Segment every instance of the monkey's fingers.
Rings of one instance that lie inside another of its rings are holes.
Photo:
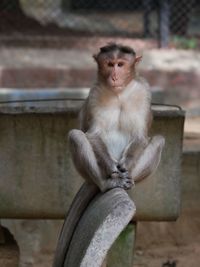
[[[124,189],[127,190],[131,188],[131,186],[132,188],[134,184],[131,178],[130,180],[130,177],[127,177],[124,179],[117,177],[113,178],[113,177],[111,178],[110,176],[110,178],[106,180],[105,187],[105,191],[110,189],[119,187]]]

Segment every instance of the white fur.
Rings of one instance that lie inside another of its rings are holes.
[[[121,132],[112,130],[113,131],[108,132],[107,134],[103,134],[103,139],[106,144],[108,148],[108,150],[110,154],[114,159],[119,160],[124,149],[128,144],[129,142],[129,138],[122,133]]]
[[[95,119],[93,125],[92,123],[91,131],[95,131],[96,134],[100,134],[106,144],[111,155],[115,159],[119,160],[121,154],[132,138],[137,137],[141,137],[145,135],[145,130],[149,111],[150,95],[148,87],[145,83],[139,81],[133,80],[121,93],[117,95],[105,88],[96,88],[96,92],[95,103],[92,103],[92,113]]]

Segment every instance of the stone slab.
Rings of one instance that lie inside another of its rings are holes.
[[[76,172],[71,161],[67,144],[67,134],[70,129],[77,127],[77,111],[70,112],[66,110],[55,112],[37,112],[33,111],[25,112],[21,108],[19,113],[14,113],[12,108],[0,114],[0,167],[1,171],[0,178],[0,218],[34,218],[55,219],[64,218],[73,198],[83,182],[82,178]],[[155,174],[139,184],[134,189],[129,192],[131,197],[135,202],[138,208],[136,216],[138,220],[173,220],[177,218],[180,210],[180,167],[182,148],[182,137],[183,131],[184,113],[176,108],[172,109],[169,107],[159,109],[158,105],[154,111],[155,118],[152,129],[151,134],[161,134],[165,136],[166,140],[166,144],[160,165]]]

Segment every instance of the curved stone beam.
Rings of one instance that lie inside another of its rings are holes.
[[[65,257],[64,265],[58,266],[59,267],[101,267],[108,251],[116,239],[122,231],[127,225],[135,214],[135,206],[133,202],[128,195],[124,190],[119,188],[115,188],[105,193],[104,194],[100,193],[94,198],[86,209],[77,226],[74,233],[67,253]]]
[[[53,265],[53,267],[63,267],[66,255],[74,232],[79,221],[87,207],[94,197],[98,194],[99,190],[97,186],[94,184],[87,183],[85,182],[81,187],[80,189],[74,198],[69,210],[67,214],[60,234],[55,254]]]

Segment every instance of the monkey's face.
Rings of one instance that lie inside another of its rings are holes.
[[[130,55],[115,55],[111,54],[113,55],[109,57],[108,55],[105,57],[100,58],[99,63],[98,61],[99,74],[99,78],[102,83],[109,89],[115,92],[119,92],[122,91],[133,78],[134,72],[134,57]]]

